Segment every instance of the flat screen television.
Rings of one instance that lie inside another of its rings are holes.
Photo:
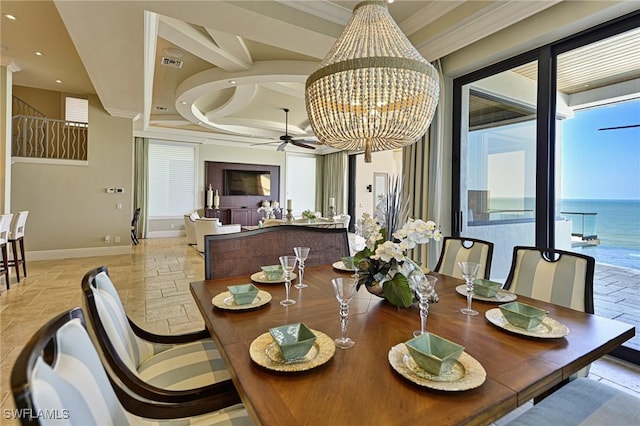
[[[225,169],[223,175],[223,195],[234,196],[232,195],[251,196],[271,196],[271,176],[269,171],[249,170],[243,170]]]

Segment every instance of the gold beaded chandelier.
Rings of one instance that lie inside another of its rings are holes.
[[[416,142],[428,129],[437,105],[439,93],[439,84],[436,70],[413,46],[389,14],[386,2],[377,0],[359,2],[353,9],[353,15],[341,35],[320,64],[320,68],[307,78],[305,94],[307,114],[312,128],[321,143],[340,149],[365,151],[365,162],[371,162],[371,152],[400,148]]]

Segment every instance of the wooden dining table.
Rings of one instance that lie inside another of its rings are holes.
[[[301,322],[333,339],[340,336],[339,304],[330,285],[333,277],[349,278],[352,274],[324,265],[305,269],[304,280],[308,287],[300,290],[291,287],[291,295],[298,302],[286,308],[278,304],[284,297],[284,284],[255,284],[273,297],[270,302],[254,309],[232,310],[214,307],[211,300],[232,285],[251,282],[249,275],[190,283],[190,288],[208,329],[223,355],[240,396],[255,424],[274,425],[319,425],[488,424],[566,380],[571,375],[634,336],[634,327],[624,323],[520,296],[518,300],[548,310],[548,316],[568,328],[569,334],[559,338],[537,338],[508,331],[488,321],[484,312],[498,307],[498,303],[473,300],[473,307],[480,315],[468,316],[458,311],[467,301],[455,288],[464,282],[452,277],[431,273],[439,278],[436,287],[440,302],[430,304],[426,330],[466,347],[464,352],[481,365],[487,376],[479,386],[465,390],[442,390],[416,383],[396,371],[390,364],[389,353],[391,348],[412,338],[413,331],[420,328],[419,307],[415,304],[409,308],[399,308],[361,288],[350,303],[347,335],[355,341],[355,346],[345,350],[337,348],[327,363],[302,371],[282,372],[264,367],[253,361],[250,354],[251,343],[272,327]]]

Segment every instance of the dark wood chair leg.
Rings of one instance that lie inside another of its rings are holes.
[[[5,243],[2,247],[3,264],[7,290],[11,289],[10,288],[10,276],[9,272],[8,255],[6,244]]]
[[[17,280],[18,284],[20,281],[20,269],[19,271],[20,263],[20,259],[18,256],[18,240],[13,240],[11,242],[13,257],[13,262],[12,264],[15,268]]]
[[[23,266],[23,273],[24,277],[27,277],[26,262],[24,244],[24,238],[20,238],[20,246],[21,258],[21,262]]]

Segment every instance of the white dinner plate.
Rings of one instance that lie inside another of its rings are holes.
[[[528,330],[514,325],[508,322],[502,313],[499,308],[494,308],[486,311],[485,316],[489,322],[503,329],[514,333],[532,337],[543,338],[562,338],[569,334],[569,330],[567,326],[550,317],[545,317],[541,324],[534,328]]]
[[[251,280],[257,283],[266,284],[278,284],[283,283],[285,282],[284,275],[280,279],[274,280],[268,280],[264,272],[260,271],[255,273],[250,276]],[[291,279],[292,281],[296,279],[297,275],[295,273],[291,273]]]
[[[352,268],[352,269],[347,268],[342,260],[340,261],[335,262],[332,264],[333,268],[343,271],[350,272],[355,272],[356,270],[356,268]]]
[[[472,297],[476,300],[499,303],[505,303],[517,300],[517,294],[502,289],[499,289],[494,297],[487,297],[478,295],[474,293]],[[466,297],[466,285],[463,284],[456,287],[456,291],[457,293]]]
[[[251,303],[239,305],[235,303],[233,296],[229,291],[223,292],[215,296],[212,300],[212,304],[218,308],[230,310],[242,310],[255,308],[268,304],[272,298],[271,294],[260,289],[259,292]]]
[[[486,372],[480,363],[464,351],[458,359],[450,371],[439,376],[431,374],[417,365],[413,359],[404,343],[399,343],[391,348],[388,354],[388,359],[393,369],[407,379],[418,385],[433,389],[447,391],[462,391],[476,388],[483,384],[486,379]]]

